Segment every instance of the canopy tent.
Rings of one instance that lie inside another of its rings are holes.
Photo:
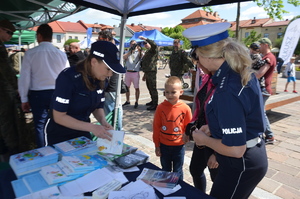
[[[83,6],[78,6],[73,3],[67,2],[60,0],[11,0],[9,1],[5,1],[1,2],[0,13],[0,20],[4,19],[8,19],[15,25],[17,29],[23,29],[23,30],[46,23],[54,21],[66,17],[87,8]]]
[[[128,17],[160,12],[192,8],[204,6],[209,6],[225,4],[239,2],[248,1],[250,0],[163,0],[165,1],[159,0],[65,0],[76,4],[95,9],[100,10],[121,16],[121,29],[120,44],[120,54],[124,53],[125,26]],[[116,105],[114,115],[115,115],[113,125],[116,126],[117,117],[118,109],[121,107],[120,96],[119,94],[116,97]],[[119,75],[117,92],[120,93],[121,88],[121,79]],[[123,64],[123,58],[124,57],[120,56],[120,63]]]
[[[152,40],[159,46],[172,46],[173,44],[174,39],[167,36],[160,32],[156,29],[152,30],[139,32],[136,32],[130,39],[125,42],[125,47],[130,47],[130,42],[131,40],[135,40],[137,42],[141,42],[144,40],[139,39],[139,36],[143,36]]]
[[[0,19],[8,19],[15,23],[21,30],[45,23],[57,20],[84,9],[88,7],[118,15],[122,17],[121,22],[120,52],[122,55],[124,51],[125,25],[128,17],[141,15],[159,12],[163,12],[184,9],[225,4],[238,2],[251,1],[249,0],[163,0],[165,1],[159,0],[63,0],[65,1],[57,0],[20,0],[16,1],[6,1],[1,4],[0,13]],[[120,101],[120,97],[118,94],[116,98],[115,116],[117,113],[117,109],[121,106]],[[120,93],[121,78],[119,77],[117,93]],[[115,126],[117,117],[114,117],[114,124]],[[123,57],[121,57],[120,63],[123,63]],[[70,2],[72,3],[65,3]]]
[[[34,31],[30,31],[25,30],[21,31],[16,31],[12,37],[10,41],[4,43],[7,44],[15,44],[24,45],[28,45],[35,42],[36,36],[36,32]]]

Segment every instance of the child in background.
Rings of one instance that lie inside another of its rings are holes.
[[[259,70],[264,64],[265,66],[266,60],[262,60],[262,58],[260,54],[259,53],[259,48],[260,48],[259,44],[255,43],[252,43],[250,46],[250,56],[253,61],[252,64],[252,69],[257,70]],[[269,96],[270,94],[266,89],[265,85],[265,81],[264,77],[262,77],[258,79],[260,86],[262,94],[265,95]]]
[[[176,172],[180,173],[180,179],[183,179],[183,173],[182,169],[184,161],[185,147],[185,143],[188,139],[185,134],[185,129],[187,124],[191,121],[192,115],[191,110],[189,106],[183,102],[178,99],[183,94],[182,85],[182,81],[177,76],[172,76],[168,78],[165,84],[165,89],[164,94],[166,98],[162,103],[158,105],[154,116],[153,127],[153,141],[155,145],[155,150],[156,156],[160,157],[161,164],[162,166],[162,170],[170,172]]]
[[[285,74],[287,77],[287,83],[286,83],[284,92],[288,92],[287,88],[289,83],[292,81],[293,81],[293,93],[297,93],[296,88],[296,77],[295,79],[296,74],[295,70],[295,66],[294,61],[295,63],[295,57],[292,57],[291,56],[289,64],[288,62],[287,65],[285,69]]]

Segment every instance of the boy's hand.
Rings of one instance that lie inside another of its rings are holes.
[[[188,136],[185,134],[183,134],[183,142],[186,143],[190,141],[189,136]]]
[[[156,147],[155,150],[156,156],[159,157],[161,156],[160,148],[158,147]]]

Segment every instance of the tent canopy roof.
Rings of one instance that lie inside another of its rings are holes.
[[[20,38],[21,42],[20,44],[23,45],[28,45],[35,42],[36,38],[36,32],[34,31],[22,30],[24,31],[16,31],[12,37],[10,41],[4,43],[7,44],[19,44],[19,36],[22,37]]]
[[[4,19],[8,19],[15,25],[17,29],[26,29],[46,23],[57,20],[83,10],[87,8],[83,6],[74,5],[76,4],[68,2],[61,0],[6,0],[1,3],[0,12],[0,20]]]
[[[154,13],[170,11],[177,10],[192,8],[206,6],[220,5],[225,4],[239,2],[248,1],[250,0],[162,0],[105,0],[65,0],[76,4],[91,8],[104,11],[121,16],[127,15],[127,17],[147,14]]]
[[[155,29],[153,30],[138,32],[136,32],[127,42],[126,40],[125,47],[129,47],[130,46],[130,42],[131,40],[135,40],[137,42],[143,42],[143,40],[139,39],[139,36],[143,36],[152,40],[159,46],[171,46],[173,45],[173,41],[174,39],[167,36]]]

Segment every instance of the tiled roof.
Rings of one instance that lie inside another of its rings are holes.
[[[276,21],[262,26],[264,27],[279,26],[288,26],[288,24],[292,21],[287,20],[283,21]]]
[[[207,12],[203,10],[199,10],[201,9],[197,10],[193,13],[182,19],[182,21],[185,20],[189,19],[202,18],[213,20],[221,20],[221,18],[219,17],[217,12],[211,13],[213,12]]]
[[[253,18],[255,19],[243,20],[239,21],[239,27],[242,28],[258,27],[262,27],[267,25],[273,23],[273,19],[270,18],[258,19]],[[232,25],[231,30],[234,31],[236,30],[236,23],[237,22],[234,21],[230,22]]]
[[[231,25],[230,29],[233,31],[237,30],[236,29],[236,22],[234,21],[228,23],[231,23]],[[249,20],[241,20],[240,19],[239,24],[240,27],[247,23]]]
[[[80,23],[68,22],[57,21],[57,22],[65,32],[84,32],[84,33],[86,32],[86,28],[81,25]]]
[[[197,10],[183,19],[182,18],[182,23],[178,24],[185,28],[188,28],[200,25],[202,25],[214,23],[218,23],[222,21],[222,20],[219,16],[217,12],[211,13],[212,12],[208,12],[201,10]]]
[[[147,26],[146,26],[142,24],[137,24],[139,25],[133,24],[129,24],[131,25],[125,25],[132,30],[134,32],[139,32],[143,31],[156,29],[161,32],[162,28],[161,27]]]
[[[59,22],[55,21],[47,24],[52,28],[54,34],[55,33],[65,33],[66,31],[62,29],[62,27],[57,23]],[[34,31],[37,31],[38,27],[39,26],[36,26],[32,28]]]
[[[256,18],[248,20],[247,21],[247,22],[243,24],[240,24],[240,27],[244,28],[247,27],[261,27],[266,24],[274,22],[272,21],[274,20],[270,18],[258,19],[254,19]]]
[[[192,27],[200,25],[210,24],[208,22],[202,21],[197,21],[199,22],[187,23],[182,23],[178,25],[180,25],[184,28],[186,29]]]

